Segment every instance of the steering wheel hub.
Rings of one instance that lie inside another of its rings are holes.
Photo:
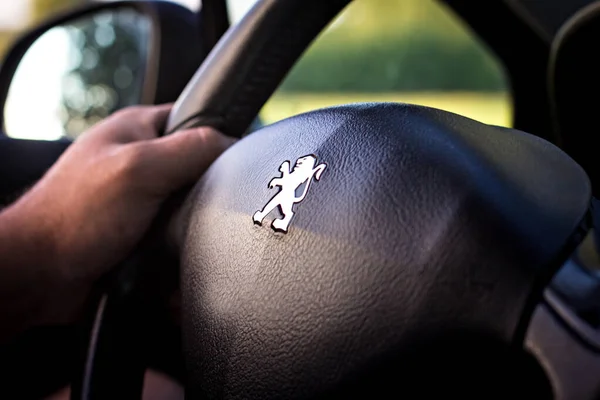
[[[183,325],[192,392],[236,398],[303,398],[373,385],[372,371],[410,371],[424,349],[460,349],[460,355],[475,354],[484,346],[521,343],[529,316],[546,283],[580,238],[576,234],[587,212],[590,195],[589,181],[579,166],[553,145],[520,131],[485,125],[461,116],[424,107],[395,104],[369,104],[331,108],[300,115],[261,129],[235,144],[217,160],[192,191],[176,220],[182,267]]]

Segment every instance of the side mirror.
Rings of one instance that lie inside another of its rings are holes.
[[[0,68],[0,125],[9,137],[53,140],[64,138],[74,139],[93,124],[120,108],[137,104],[155,104],[171,102],[176,99],[205,57],[201,39],[199,17],[189,9],[170,1],[121,1],[89,5],[45,23],[29,32],[14,44]]]

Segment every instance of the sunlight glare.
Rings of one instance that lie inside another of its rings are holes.
[[[9,91],[4,111],[6,132],[10,136],[16,138],[46,140],[56,140],[63,136],[64,130],[60,117],[60,111],[62,88],[62,80],[65,73],[69,68],[69,51],[70,42],[67,32],[62,28],[58,27],[50,30],[36,40],[23,57],[14,75]]]

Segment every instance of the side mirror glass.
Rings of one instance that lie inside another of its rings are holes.
[[[94,124],[119,109],[136,104],[157,104],[175,101],[205,56],[202,45],[199,15],[185,7],[165,1],[153,0],[92,4],[34,29],[14,45],[0,68],[0,95],[1,125],[6,135],[14,138],[47,140],[74,139]]]
[[[75,138],[89,127],[118,109],[127,106],[141,103],[144,79],[147,72],[147,61],[152,31],[152,26],[149,17],[133,9],[109,9],[82,17],[51,28],[34,41],[24,55],[15,71],[4,107],[5,125],[7,132],[14,136],[27,137],[43,135],[45,139],[57,139],[64,136]]]

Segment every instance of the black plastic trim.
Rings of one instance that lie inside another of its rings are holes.
[[[595,330],[588,324],[575,314],[569,306],[560,300],[559,296],[549,289],[544,292],[544,299],[550,308],[573,333],[575,333],[578,339],[587,346],[597,352],[600,352],[600,331]]]
[[[551,38],[541,32],[538,27],[511,6],[508,1],[498,0],[477,1],[465,0],[441,0],[457,13],[489,47],[498,57],[504,66],[511,89],[513,102],[513,127],[538,136],[560,146],[560,138],[552,128],[549,95],[547,89],[546,73],[550,54]]]

